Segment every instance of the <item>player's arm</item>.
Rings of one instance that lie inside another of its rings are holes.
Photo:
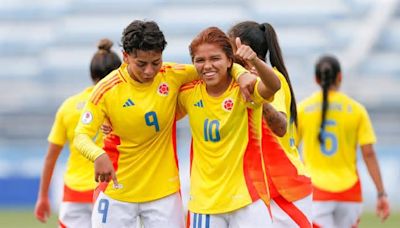
[[[116,175],[111,161],[109,157],[104,150],[97,145],[95,143],[92,139],[94,138],[101,126],[104,122],[105,118],[105,114],[103,111],[104,104],[104,100],[97,101],[89,100],[83,110],[80,121],[77,126],[75,130],[74,146],[79,150],[81,154],[94,163],[95,171],[95,181],[99,182],[108,182],[113,179],[114,186],[118,186]],[[96,97],[96,88],[91,97]]]
[[[51,210],[49,198],[49,188],[54,169],[57,160],[63,148],[64,147],[53,143],[49,143],[48,149],[43,168],[40,182],[38,194],[38,198],[36,202],[34,214],[38,220],[44,223],[46,222],[51,213]]]
[[[264,103],[263,106],[263,116],[269,128],[271,129],[273,133],[279,137],[283,137],[286,134],[287,130],[287,119],[286,114],[277,110],[269,103]]]
[[[257,84],[257,88],[256,88],[258,92],[263,98],[270,101],[274,94],[279,90],[281,86],[280,81],[271,67],[267,66],[265,62],[258,58],[256,54],[249,46],[241,44],[240,38],[236,37],[236,44],[237,48],[236,55],[242,59],[250,62],[254,66],[258,73],[261,80],[261,82]]]
[[[382,221],[386,220],[390,214],[390,208],[386,193],[381,176],[380,170],[373,144],[367,144],[361,146],[362,155],[368,171],[376,187],[378,193],[377,196],[378,197],[377,202],[376,211],[377,215],[381,218]]]

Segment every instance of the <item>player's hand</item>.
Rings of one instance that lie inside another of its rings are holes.
[[[237,36],[235,40],[237,49],[235,55],[236,53],[236,56],[246,61],[253,63],[257,60],[257,54],[252,50],[250,46],[242,44],[240,38],[238,37]]]
[[[249,73],[244,73],[239,77],[237,83],[238,81],[243,98],[246,102],[250,102],[251,100],[251,94],[253,94],[256,81],[256,76]]]
[[[50,203],[48,198],[41,198],[41,197],[37,200],[34,211],[35,216],[40,222],[45,223],[50,216],[51,212]]]
[[[110,159],[108,155],[107,154],[103,154],[97,158],[94,162],[95,174],[95,181],[98,182],[110,182],[112,179],[114,186],[114,188],[119,188],[119,183],[118,183],[114,168]]]
[[[384,195],[379,197],[378,198],[376,208],[376,212],[377,216],[381,219],[382,222],[386,220],[389,217],[390,213],[390,208],[388,200],[386,195]]]
[[[111,125],[106,124],[102,124],[100,129],[101,129],[102,132],[106,135],[110,134],[112,131],[113,130]]]

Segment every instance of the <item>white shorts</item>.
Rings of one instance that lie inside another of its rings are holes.
[[[335,228],[350,227],[357,226],[362,210],[362,202],[350,202],[328,201],[314,201],[312,207],[313,224],[317,227],[331,228]]]
[[[149,228],[157,228],[161,227],[170,228],[184,228],[184,215],[180,193],[175,193],[160,199],[148,202],[140,203],[133,203],[118,201],[110,198],[101,191],[93,207],[92,220],[93,227],[105,227],[115,228],[136,227],[139,218],[144,227]]]
[[[70,227],[75,228],[73,227],[91,228],[91,219],[93,203],[86,203],[66,202],[62,202],[60,206],[59,213],[59,226],[62,227]]]
[[[261,227],[265,228],[272,227],[272,221],[269,212],[269,210],[265,204],[262,200],[258,200],[247,206],[231,212],[218,214],[202,214],[190,212],[190,218],[188,221],[188,227],[193,228],[252,228]]]
[[[270,209],[271,209],[273,224],[274,227],[279,228],[300,227],[304,228],[308,227],[312,227],[311,213],[312,205],[312,194],[302,199],[292,202],[287,201],[281,196],[276,197],[271,200]]]

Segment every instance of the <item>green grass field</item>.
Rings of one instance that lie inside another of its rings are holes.
[[[53,214],[47,223],[43,224],[37,221],[34,216],[32,211],[24,210],[16,210],[10,211],[4,210],[0,210],[0,227],[9,228],[32,228],[57,227],[57,217]],[[389,219],[382,224],[375,215],[371,213],[365,213],[361,218],[360,228],[400,228],[400,212],[391,215]]]

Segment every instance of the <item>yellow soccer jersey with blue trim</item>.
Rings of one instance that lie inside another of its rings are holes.
[[[108,186],[100,185],[100,189],[113,199],[128,202],[145,202],[161,198],[179,190],[179,179],[176,156],[175,140],[175,112],[178,92],[181,85],[199,78],[193,65],[187,65],[171,63],[163,63],[161,70],[150,83],[140,83],[132,79],[128,73],[126,64],[122,64],[120,68],[112,72],[97,84],[91,96],[90,100],[86,105],[76,131],[77,138],[75,143],[80,151],[89,159],[93,161],[105,151],[113,162],[118,181],[123,187],[115,190],[110,182]],[[94,137],[97,130],[106,118],[111,124],[114,131],[104,140],[104,150],[91,144],[89,138],[80,136]],[[238,76],[246,71],[243,67],[235,65],[232,72]]]
[[[262,106],[263,98],[256,92],[254,98],[255,104],[244,103],[238,86],[234,81],[220,97],[212,97],[208,95],[205,83],[201,80],[182,86],[178,101],[179,108],[189,115],[189,121],[192,135],[191,168],[190,195],[188,209],[193,212],[209,214],[229,212],[245,206],[259,198],[256,193],[252,190],[253,186],[248,179],[248,168],[244,159],[246,151],[260,154],[261,148],[261,128]]]
[[[76,130],[76,134],[85,134],[91,137],[95,136],[95,129],[99,129],[106,117],[111,124],[114,131],[105,139],[104,149],[112,160],[118,181],[123,187],[119,189],[114,189],[111,181],[104,191],[104,193],[114,199],[127,202],[145,202],[161,198],[179,190],[179,177],[176,159],[175,136],[175,111],[178,91],[181,85],[197,78],[197,73],[192,65],[182,65],[171,63],[164,63],[160,71],[155,77],[153,82],[147,83],[140,83],[132,79],[127,72],[127,65],[123,64],[119,69],[111,73],[98,83],[93,92],[90,100],[84,108],[82,119]]]
[[[323,136],[325,140],[325,145],[321,145],[318,140],[321,118],[322,92],[317,92],[306,99],[299,104],[299,127],[298,132],[299,140],[302,141],[302,149],[305,163],[311,174],[313,185],[323,190],[333,192],[340,192],[351,188],[358,180],[356,163],[357,155],[356,153],[358,145],[372,144],[376,142],[376,139],[370,119],[364,106],[342,93],[333,91],[328,93],[329,109],[327,113],[325,125],[325,132]]]
[[[58,110],[56,116],[54,123],[48,137],[48,142],[62,146],[68,142],[69,142],[69,147],[70,153],[66,167],[66,171],[64,174],[64,183],[70,188],[77,191],[83,191],[92,190],[95,188],[96,184],[94,180],[94,167],[92,162],[87,159],[73,146],[74,134],[75,128],[79,121],[83,107],[89,98],[94,87],[91,87],[84,90],[84,91],[65,100]],[[96,142],[100,147],[102,143],[102,137],[97,137]]]

